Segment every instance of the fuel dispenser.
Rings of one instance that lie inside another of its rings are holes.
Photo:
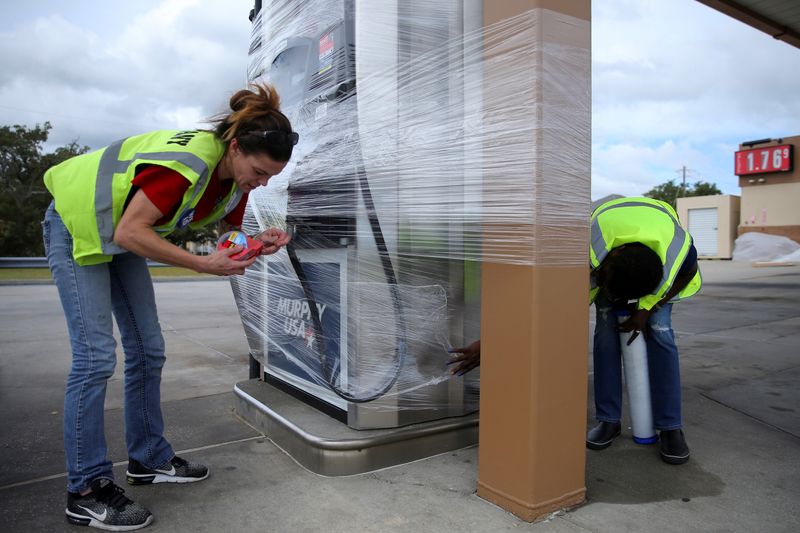
[[[356,429],[387,428],[474,412],[478,407],[478,371],[452,379],[446,369],[448,347],[465,345],[479,336],[480,267],[448,252],[449,247],[463,249],[463,218],[427,217],[419,183],[441,178],[440,189],[458,202],[459,195],[476,194],[454,173],[437,171],[436,164],[453,164],[465,146],[456,142],[440,163],[422,156],[438,122],[457,123],[469,99],[462,87],[434,71],[462,59],[451,43],[472,24],[480,24],[480,15],[465,12],[460,1],[415,4],[348,0],[270,0],[254,3],[248,80],[272,83],[281,95],[281,107],[301,137],[291,162],[265,189],[251,193],[243,229],[252,234],[270,225],[285,226],[294,238],[287,252],[260,258],[241,280],[234,280],[234,293],[253,357],[260,363],[263,381],[290,393]],[[420,75],[436,81],[424,84],[424,90],[412,80]],[[397,150],[399,143],[419,148]]]

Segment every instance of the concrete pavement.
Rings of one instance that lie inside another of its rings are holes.
[[[587,504],[535,524],[526,523],[475,496],[477,448],[469,448],[372,473],[331,479],[309,473],[233,413],[233,384],[248,377],[247,346],[228,282],[222,280],[155,283],[168,351],[162,390],[168,437],[180,454],[208,464],[213,474],[205,482],[179,486],[125,487],[127,494],[149,508],[157,519],[144,531],[197,532],[239,531],[310,532],[472,532],[523,531],[552,532],[793,532],[800,531],[800,281],[800,267],[757,267],[725,261],[702,261],[701,266],[706,283],[702,293],[675,308],[673,318],[682,360],[685,430],[693,458],[677,468],[661,462],[656,447],[634,445],[628,428],[607,451],[587,451]],[[0,295],[0,530],[12,532],[87,531],[64,522],[65,482],[61,436],[61,418],[64,384],[69,365],[69,345],[56,291],[52,285],[2,285]],[[110,382],[105,416],[109,450],[119,481],[123,483],[126,457],[122,429],[122,386],[119,373]]]

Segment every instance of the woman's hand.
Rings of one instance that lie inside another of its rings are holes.
[[[194,255],[162,238],[152,228],[163,214],[147,197],[142,190],[138,190],[128,205],[115,229],[114,238],[115,243],[129,251],[146,258],[172,265],[191,269],[197,272],[225,276],[244,273],[245,269],[255,262],[256,257],[243,261],[232,260],[231,256],[243,250],[242,245],[217,251],[207,256]]]
[[[290,242],[291,236],[285,231],[273,227],[254,236],[251,238],[259,240],[264,243],[264,247],[262,248],[261,255],[270,255],[275,253]]]
[[[450,373],[456,375],[460,376],[470,371],[480,365],[480,339],[467,346],[462,348],[457,348],[450,350],[450,353],[460,354],[452,359],[446,364],[450,365],[456,363],[461,363],[452,369]]]
[[[253,264],[259,256],[257,255],[245,260],[235,260],[230,257],[244,250],[244,246],[237,245],[230,248],[224,248],[206,256],[201,257],[203,261],[200,272],[221,276],[240,275],[245,274],[245,269]]]

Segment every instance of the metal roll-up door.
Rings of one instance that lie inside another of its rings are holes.
[[[693,239],[699,257],[718,256],[718,208],[698,208],[698,209],[688,209],[688,229]]]

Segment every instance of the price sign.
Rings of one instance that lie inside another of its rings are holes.
[[[793,156],[793,145],[779,145],[774,146],[737,151],[735,154],[735,174],[739,176],[752,174],[756,174],[776,172],[787,172],[792,170]]]

